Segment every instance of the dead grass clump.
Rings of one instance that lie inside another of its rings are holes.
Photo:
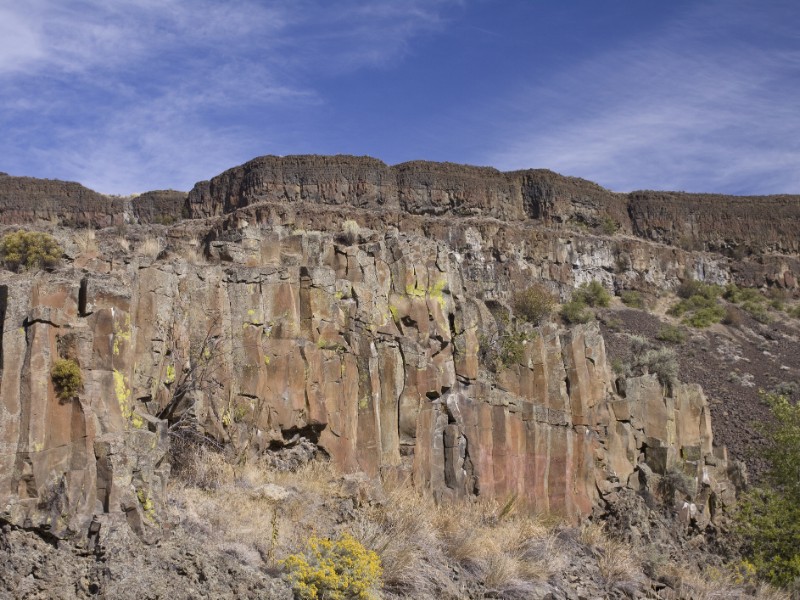
[[[156,259],[163,249],[162,243],[160,239],[152,237],[147,237],[142,243],[139,248],[140,253],[145,256]]]
[[[593,522],[585,523],[580,529],[579,534],[579,541],[583,544],[592,547],[599,546],[604,540],[606,536],[604,524]]]
[[[347,220],[342,223],[342,230],[338,237],[341,242],[347,245],[353,245],[359,241],[361,229],[358,223],[353,220]]]
[[[219,551],[239,557],[242,562],[274,568],[281,559],[304,548],[312,535],[335,535],[337,516],[335,508],[344,496],[340,480],[335,478],[329,464],[314,460],[292,474],[268,469],[263,463],[238,461],[208,447],[187,444],[190,450],[179,454],[180,467],[170,485],[170,495],[176,518],[181,520],[183,528],[204,539],[204,543],[213,544]]]
[[[302,490],[319,494],[330,493],[332,486],[336,487],[336,477],[339,475],[332,463],[326,460],[311,460],[294,471],[278,470],[270,472],[269,481],[279,485],[288,485],[301,486]],[[263,472],[263,467],[257,464],[250,467],[257,473]]]
[[[172,451],[173,456],[172,460],[173,472],[182,484],[208,491],[218,489],[233,482],[234,474],[233,468],[221,453],[203,445],[174,439]]]
[[[515,502],[513,498],[501,505],[493,502],[478,502],[458,507],[455,519],[451,511],[446,520],[440,518],[439,527],[445,542],[445,554],[477,582],[481,582],[503,598],[526,598],[534,594],[537,585],[561,570],[566,564],[566,557],[558,546],[554,531],[556,522],[549,523],[537,517],[524,514],[515,514]]]
[[[744,313],[740,308],[733,306],[728,306],[725,311],[725,315],[722,320],[723,323],[731,327],[740,328],[744,325]]]
[[[448,576],[450,572],[439,534],[435,526],[437,508],[431,499],[424,497],[410,487],[397,486],[389,491],[386,502],[358,516],[354,528],[354,534],[364,546],[378,553],[383,567],[383,583],[389,591],[400,594],[412,593],[419,598],[431,597],[446,591],[452,596],[456,592]]]
[[[206,261],[202,241],[197,237],[193,237],[188,244],[188,248],[185,249],[184,254],[185,259],[191,264],[197,265],[198,264],[204,264]]]
[[[608,585],[619,582],[636,581],[642,573],[642,563],[635,550],[629,543],[614,539],[608,535],[603,524],[599,523],[589,523],[581,527],[578,538],[581,543],[595,549],[597,553],[597,567]]]
[[[433,499],[407,486],[398,486],[390,490],[386,502],[364,514],[358,521],[357,536],[362,543],[378,553],[384,567],[384,584],[389,592],[401,595],[412,593],[415,598],[464,597],[466,589],[488,587],[502,598],[524,598],[532,596],[538,585],[565,567],[567,559],[558,546],[554,531],[554,523],[547,523],[538,517],[514,514],[513,500],[503,504],[485,501],[467,502],[455,501],[437,506]],[[450,572],[460,573],[457,582],[450,578]]]
[[[97,251],[98,249],[95,231],[92,229],[83,229],[75,232],[74,239],[76,245],[80,253],[84,254]]]
[[[611,583],[636,580],[641,572],[641,563],[630,544],[617,540],[607,538],[599,545],[600,555],[598,559],[598,567],[601,574],[605,579],[607,583]]]
[[[765,583],[756,584],[748,582],[740,573],[725,568],[709,567],[701,570],[696,568],[689,568],[679,565],[671,564],[666,566],[661,574],[678,585],[676,591],[680,593],[682,597],[689,597],[699,600],[724,600],[742,598],[755,598],[761,600],[791,600],[791,593],[774,587]]]

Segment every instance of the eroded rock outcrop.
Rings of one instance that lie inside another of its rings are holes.
[[[0,224],[12,225],[31,224],[45,224],[84,228],[120,227],[127,223],[147,223],[172,224],[183,217],[187,193],[170,190],[152,191],[128,197],[108,196],[95,192],[78,183],[28,177],[15,177],[0,172]]]
[[[90,546],[105,524],[128,523],[145,542],[154,538],[168,472],[169,435],[205,435],[242,456],[299,448],[325,451],[343,470],[409,478],[443,500],[479,495],[501,499],[515,497],[530,510],[555,512],[575,521],[632,490],[662,494],[693,526],[705,526],[734,496],[725,450],[713,447],[708,405],[699,387],[680,385],[665,390],[651,374],[621,382],[612,376],[598,328],[520,327],[523,351],[504,361],[490,359],[508,323],[511,293],[537,280],[565,299],[576,285],[595,279],[610,289],[671,289],[689,275],[707,282],[778,286],[795,291],[800,267],[790,229],[800,210],[796,196],[758,199],[772,210],[750,219],[755,199],[727,202],[717,216],[718,198],[645,192],[617,195],[592,183],[539,170],[502,173],[493,169],[418,161],[390,167],[370,157],[262,157],[196,185],[190,193],[150,192],[134,198],[107,198],[76,184],[0,176],[1,223],[49,227],[65,247],[65,265],[51,273],[0,274],[0,519],[62,538],[81,534]],[[73,398],[59,399],[49,373],[59,357],[78,362],[84,385]],[[78,244],[66,226],[108,228],[96,244]],[[156,251],[138,251],[148,236],[159,236]],[[691,251],[701,239],[708,251]]]
[[[714,451],[707,403],[698,387],[678,386],[668,394],[652,375],[628,381],[622,396],[610,372],[600,331],[593,324],[564,330],[552,325],[526,330],[523,353],[490,369],[480,351],[495,338],[500,323],[492,313],[531,270],[524,259],[490,261],[479,247],[484,237],[464,229],[464,242],[473,246],[470,258],[443,242],[393,229],[365,230],[345,241],[338,232],[297,230],[267,211],[240,215],[240,228],[216,228],[207,236],[206,259],[183,260],[187,235],[174,228],[171,244],[157,259],[130,255],[124,261],[76,258],[74,264],[56,272],[0,276],[4,291],[0,435],[2,518],[15,525],[46,529],[58,537],[94,531],[104,522],[127,522],[145,539],[152,535],[169,467],[165,458],[168,428],[191,427],[245,455],[288,446],[303,438],[319,446],[342,470],[405,477],[442,499],[479,495],[503,500],[513,496],[530,510],[554,512],[573,520],[586,516],[601,499],[611,502],[619,488],[648,485],[648,474],[684,473],[695,482],[682,501],[694,506],[691,518],[701,522],[732,497],[723,455]],[[57,358],[74,358],[84,374],[83,390],[67,401],[58,398],[49,374]]]

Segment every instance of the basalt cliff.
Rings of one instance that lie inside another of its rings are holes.
[[[665,192],[612,193],[593,183],[541,170],[510,172],[448,164],[413,162],[391,167],[369,157],[262,157],[200,183],[189,192],[150,192],[134,198],[109,198],[72,183],[0,175],[0,221],[5,232],[23,228],[50,231],[65,250],[60,266],[37,272],[0,271],[0,520],[8,526],[30,530],[91,549],[116,528],[127,527],[147,542],[158,539],[170,470],[169,447],[175,436],[199,436],[244,460],[305,445],[330,458],[343,472],[404,479],[445,503],[473,497],[513,499],[530,511],[555,513],[573,523],[601,513],[629,492],[656,493],[656,482],[678,473],[690,484],[667,499],[685,527],[706,528],[733,503],[743,473],[712,433],[718,417],[697,382],[664,385],[653,373],[626,377],[613,373],[603,332],[596,323],[572,326],[551,322],[535,327],[515,318],[512,293],[539,282],[564,301],[583,282],[598,281],[610,291],[633,290],[654,294],[674,289],[686,278],[797,292],[800,196],[741,198]],[[73,398],[59,397],[50,373],[57,359],[73,359],[80,367],[84,382]],[[510,327],[522,351],[498,359]]]

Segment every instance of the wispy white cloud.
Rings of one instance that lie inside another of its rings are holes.
[[[796,29],[790,30],[791,23],[759,22],[759,6],[749,2],[709,5],[692,11],[681,20],[668,24],[660,35],[628,42],[613,51],[597,56],[536,87],[528,87],[505,107],[512,116],[485,161],[509,169],[539,166],[597,181],[620,192],[643,187],[703,191],[778,193],[800,191],[800,113],[797,109],[798,82],[800,78],[800,50]],[[768,25],[770,34],[759,43],[751,41]]]
[[[298,130],[283,121],[285,113],[324,105],[326,101],[315,80],[359,69],[385,66],[408,51],[410,40],[439,26],[441,9],[450,0],[382,0],[367,4],[351,0],[333,4],[320,0],[232,1],[184,0],[33,0],[0,7],[0,169],[12,172],[78,180],[103,192],[126,193],[149,187],[186,187],[256,154],[282,151],[282,142]]]
[[[79,73],[99,68],[116,68],[130,66],[133,62],[181,47],[189,49],[202,47],[219,48],[218,44],[224,40],[228,49],[239,48],[254,42],[250,36],[257,33],[257,45],[269,44],[270,36],[280,31],[286,24],[282,10],[266,8],[255,2],[239,1],[216,3],[205,0],[116,0],[112,2],[96,0],[30,0],[0,10],[2,32],[10,35],[0,48],[0,70],[52,70]],[[26,41],[21,45],[11,43],[14,38]],[[15,56],[9,50],[17,46]]]

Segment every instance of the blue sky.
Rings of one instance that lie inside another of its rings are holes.
[[[195,183],[259,155],[308,153],[372,155],[390,164],[421,159],[494,166],[500,169],[544,168],[592,180],[613,190],[662,189],[743,194],[800,193],[800,7],[795,0],[563,0],[261,0],[0,0],[0,172],[73,180],[105,193],[127,194],[152,189],[188,189]]]

